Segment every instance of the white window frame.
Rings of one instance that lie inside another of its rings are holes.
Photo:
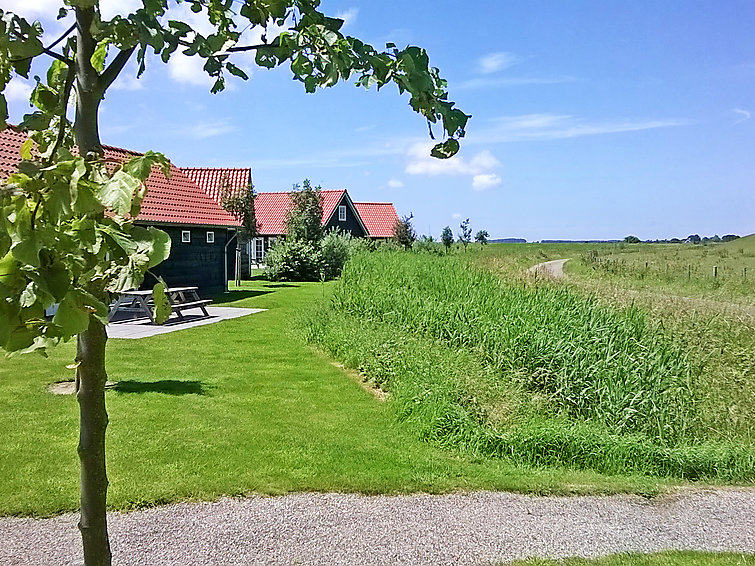
[[[346,206],[344,205],[339,205],[338,210],[338,218],[340,222],[346,221]]]
[[[182,230],[181,235],[181,242],[184,243],[191,243],[191,231],[189,230]]]
[[[253,239],[252,250],[253,251],[252,255],[256,263],[261,263],[264,258],[265,253],[264,246],[264,237],[257,237]],[[259,249],[257,248],[259,244]]]
[[[210,244],[214,244],[215,242],[215,235],[214,231],[207,231],[206,234],[206,243]]]

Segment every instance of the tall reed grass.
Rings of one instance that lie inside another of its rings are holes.
[[[457,258],[400,253],[358,255],[347,264],[330,304],[311,316],[306,326],[308,338],[390,393],[398,415],[412,424],[424,438],[477,453],[498,456],[524,464],[576,466],[606,472],[640,472],[694,478],[699,477],[740,480],[755,476],[755,453],[749,447],[706,443],[698,423],[694,390],[702,367],[661,328],[650,323],[639,309],[612,310],[563,287],[504,281]]]
[[[611,310],[565,288],[522,283],[509,285],[490,273],[468,267],[462,260],[406,254],[362,255],[348,265],[332,300],[338,310],[373,321],[382,322],[439,339],[453,347],[470,349],[505,378],[515,380],[531,393],[545,396],[553,412],[603,424],[617,433],[643,432],[662,442],[674,441],[694,430],[693,381],[701,368],[659,328],[652,326],[638,309]]]

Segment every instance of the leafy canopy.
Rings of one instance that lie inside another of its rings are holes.
[[[29,135],[22,148],[19,171],[0,185],[0,347],[10,351],[42,350],[51,344],[85,331],[90,315],[105,321],[110,294],[140,285],[147,270],[169,256],[170,240],[164,232],[134,225],[145,191],[144,182],[153,167],[161,167],[167,176],[170,166],[163,155],[151,152],[119,164],[104,160],[96,126],[99,101],[133,55],[138,62],[138,76],[144,72],[150,54],[166,62],[177,52],[204,59],[204,71],[215,79],[212,92],[223,90],[228,73],[247,80],[246,72],[230,60],[235,52],[254,51],[256,64],[269,68],[286,64],[308,93],[354,77],[357,86],[380,88],[392,81],[401,93],[408,93],[410,106],[429,121],[431,137],[433,125],[439,125],[446,139],[433,148],[432,155],[443,158],[456,154],[469,117],[448,100],[446,85],[437,68],[431,67],[425,50],[411,45],[401,50],[391,43],[382,52],[357,39],[341,34],[342,20],[326,16],[318,10],[320,0],[187,0],[192,12],[204,14],[213,31],[205,35],[185,21],[174,19],[167,0],[144,0],[136,10],[103,20],[97,0],[67,0],[58,13],[61,19],[74,12],[78,23],[50,45],[44,46],[42,25],[0,9],[0,129],[5,129],[8,112],[4,92],[14,73],[28,79],[34,60],[43,55],[53,60],[43,79],[39,77],[29,99],[35,110],[25,116],[19,127]],[[262,43],[244,46],[244,32],[261,31]],[[76,94],[76,117],[73,125],[66,116],[73,90]],[[44,309],[54,303],[61,305],[53,320],[45,320]]]
[[[302,186],[296,185],[290,195],[290,205],[285,217],[286,235],[287,239],[293,241],[303,241],[318,246],[323,237],[322,217],[323,213],[323,201],[320,186],[312,187],[309,180],[305,179]]]

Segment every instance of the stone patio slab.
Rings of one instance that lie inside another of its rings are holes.
[[[143,318],[110,322],[107,328],[108,337],[119,339],[139,339],[215,323],[264,311],[268,309],[225,307],[216,307],[206,306],[209,317],[204,317],[197,308],[195,315],[192,310],[184,314],[183,320],[173,316],[163,325],[152,324],[149,319]]]

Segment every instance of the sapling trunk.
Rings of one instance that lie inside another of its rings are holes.
[[[106,330],[103,324],[93,316],[90,316],[89,328],[78,336],[77,349],[77,397],[80,409],[80,433],[78,451],[81,467],[81,512],[79,527],[82,537],[85,566],[108,566],[112,563],[107,528],[106,501],[108,483],[105,462],[105,434],[108,422],[108,418],[105,406],[105,385],[107,378],[105,367],[105,348],[107,337]]]
[[[78,447],[81,469],[81,515],[79,525],[82,537],[85,566],[111,566],[111,554],[107,529],[106,500],[108,483],[105,462],[105,434],[108,422],[104,394],[107,377],[105,367],[105,350],[107,338],[105,326],[91,314],[88,329],[77,337],[77,396],[80,409],[80,438]],[[75,139],[81,155],[89,159],[102,153],[98,129],[98,109],[103,95],[98,73],[90,63],[96,44],[90,31],[96,14],[93,8],[76,7],[77,38],[76,51],[76,116],[74,126]]]

